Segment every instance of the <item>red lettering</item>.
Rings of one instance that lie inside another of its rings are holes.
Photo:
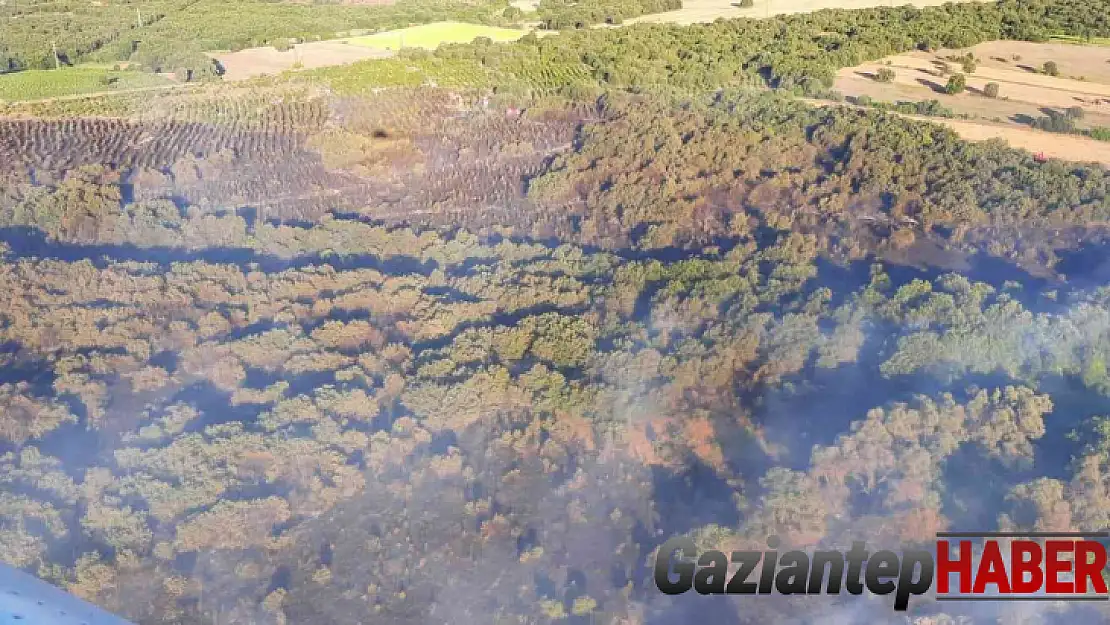
[[[1105,546],[1097,542],[1084,540],[1076,544],[1075,566],[1076,570],[1076,593],[1087,594],[1087,580],[1090,579],[1095,593],[1107,594],[1107,585],[1101,573],[1107,565],[1107,555]]]
[[[978,570],[976,576],[973,589],[974,594],[984,594],[986,584],[995,584],[1000,594],[1010,594],[1010,586],[1004,561],[997,542],[992,540],[985,543]]]
[[[1044,582],[1044,575],[1041,568],[1042,560],[1042,549],[1038,543],[1028,540],[1016,540],[1011,543],[1012,591],[1018,594],[1033,594],[1040,590]],[[1029,574],[1029,580],[1025,579],[1026,574]]]
[[[1071,572],[1071,561],[1060,559],[1060,555],[1072,553],[1075,547],[1075,543],[1071,541],[1049,540],[1045,542],[1045,574],[1046,578],[1045,591],[1049,594],[1074,594],[1074,583],[1060,580],[1060,574]]]
[[[959,575],[959,593],[966,594],[971,593],[972,579],[972,557],[971,542],[964,540],[959,541],[960,556],[956,559],[950,559],[950,548],[947,540],[937,540],[937,576],[938,582],[937,591],[939,595],[949,593],[949,576],[954,573]]]

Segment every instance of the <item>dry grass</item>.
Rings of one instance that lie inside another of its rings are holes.
[[[1079,106],[1084,112],[1083,126],[1110,126],[1110,47],[999,41],[984,43],[967,50],[940,50],[934,53],[910,52],[838,72],[835,89],[848,96],[868,96],[875,100],[888,102],[938,100],[944,107],[971,118],[966,120],[936,120],[951,126],[964,137],[973,140],[1000,138],[1017,147],[1068,160],[1095,161],[1110,165],[1110,143],[1085,138],[1033,130],[1027,125],[1030,119],[1045,115],[1048,109],[1059,110]],[[959,64],[944,59],[949,56],[960,56],[969,51],[978,59],[976,70],[967,76],[968,91],[957,95],[944,94],[943,89],[951,73],[963,72]],[[891,83],[879,83],[872,78],[884,66],[894,71],[896,76]],[[1059,77],[1046,76],[1038,71],[1046,61],[1053,61],[1059,66]],[[994,99],[983,96],[983,88],[990,82],[999,84],[999,98]]]
[[[625,23],[635,23],[639,22],[687,24],[712,22],[718,18],[733,18],[742,17],[761,18],[777,15],[807,13],[831,8],[844,9],[858,9],[893,5],[892,0],[836,0],[832,2],[817,0],[756,0],[753,7],[745,9],[739,8],[739,0],[683,0],[683,9],[629,19]],[[918,7],[942,5],[945,0],[898,0],[897,5],[911,4]]]

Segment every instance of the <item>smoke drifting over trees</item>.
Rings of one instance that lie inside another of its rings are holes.
[[[332,96],[259,109],[280,123],[169,124],[155,155],[104,143],[106,121],[60,129],[35,120],[15,129],[70,155],[54,164],[31,151],[7,166],[1,195],[0,340],[0,557],[139,623],[609,623],[657,623],[713,618],[742,623],[831,623],[1100,622],[1106,609],[1021,608],[1020,614],[918,601],[908,616],[895,616],[882,598],[667,598],[655,591],[649,571],[657,545],[679,533],[716,548],[760,548],[772,533],[788,547],[840,546],[864,536],[874,547],[923,545],[942,529],[1103,530],[1110,522],[1110,431],[1107,414],[1110,299],[1104,275],[1081,259],[1100,253],[1108,203],[1106,171],[1092,166],[1045,163],[996,143],[968,145],[946,130],[874,111],[816,110],[775,95],[731,92],[673,102],[657,96],[610,93],[600,100],[504,99],[527,109],[519,118],[470,98],[428,88],[398,92],[411,114]],[[134,138],[148,129],[111,122]],[[350,192],[329,200],[328,184]],[[234,185],[225,172],[251,172]]]

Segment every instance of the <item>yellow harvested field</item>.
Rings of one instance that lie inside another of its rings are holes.
[[[271,75],[294,69],[311,69],[345,64],[367,59],[391,57],[393,53],[387,50],[369,48],[345,44],[339,41],[324,41],[298,44],[293,49],[282,52],[272,47],[261,47],[213,55],[225,70],[224,79],[231,81],[247,79],[263,75]]]
[[[1094,115],[1110,115],[1110,85],[1030,74],[1025,72],[981,67],[966,77],[968,92],[953,96],[942,93],[949,76],[941,73],[933,62],[918,58],[895,57],[889,66],[884,63],[869,63],[839,72],[834,88],[847,95],[869,95],[873,98],[887,100],[920,100],[937,99],[945,106],[959,112],[988,118],[1022,113],[1033,116],[1041,116],[1040,106],[1061,109],[1077,106]],[[892,83],[878,83],[871,77],[884,66],[896,72]],[[993,100],[982,96],[983,89],[990,82],[998,83],[1000,98]],[[949,73],[961,72],[958,65],[949,64]]]
[[[979,61],[974,72],[967,76],[968,91],[958,95],[948,95],[942,92],[950,74],[963,71],[960,65],[944,57],[963,55],[965,51],[941,50],[935,53],[913,52],[839,71],[834,88],[849,96],[867,95],[873,98],[888,101],[937,99],[943,105],[957,112],[985,118],[1043,115],[1042,107],[1058,109],[1080,107],[1091,116],[1088,121],[1094,125],[1110,125],[1110,47],[1063,44],[1037,44],[1021,42],[991,42],[969,49]],[[1050,59],[1059,66],[1060,76],[1038,74],[1037,69]],[[873,76],[884,67],[895,71],[892,83],[877,83]],[[991,81],[999,85],[999,98],[992,99],[982,96],[984,87]],[[1084,76],[1084,81],[1066,76]]]
[[[456,22],[439,22],[341,40],[353,46],[389,50],[396,50],[402,47],[434,49],[445,43],[468,43],[479,37],[487,37],[496,42],[516,41],[525,35],[530,31]]]
[[[817,0],[754,0],[754,6],[749,8],[739,8],[739,0],[683,0],[683,8],[678,10],[642,16],[627,20],[626,23],[662,23],[687,24],[712,22],[718,18],[763,18],[775,15],[806,13],[827,9],[858,9],[885,6],[899,6],[909,4],[920,7],[942,5],[946,0],[914,0],[910,2],[900,1],[896,3],[889,0],[836,0],[832,2],[824,2]]]
[[[1038,43],[1014,41],[994,41],[977,45],[969,49],[981,60],[980,66],[1001,69],[1016,69],[1025,71],[1041,68],[1046,61],[1053,61],[1059,66],[1060,77],[1071,78],[1084,77],[1087,81],[1110,84],[1110,46],[1096,43],[1085,45],[1077,43]],[[939,51],[945,55],[952,51]],[[1014,56],[1021,57],[1015,61]]]
[[[967,50],[940,50],[933,53],[913,52],[839,71],[833,88],[850,97],[867,96],[879,102],[914,102],[937,100],[942,106],[971,119],[927,118],[933,121],[947,125],[968,140],[1003,139],[1013,146],[1065,160],[1098,162],[1110,166],[1110,143],[1076,135],[1047,132],[1031,128],[1028,123],[1052,110],[1059,111],[1078,106],[1083,112],[1082,127],[1110,127],[1110,48],[1096,45],[1087,46],[1065,43],[998,42],[980,44]],[[961,65],[947,57],[960,57],[970,51],[977,60],[975,71],[966,75],[967,91],[953,96],[943,92],[951,74],[963,72]],[[895,77],[888,84],[873,79],[883,67],[892,70]],[[1057,64],[1060,74],[1052,77],[1039,71],[1048,60]],[[989,98],[983,94],[988,82],[999,85],[999,98]]]

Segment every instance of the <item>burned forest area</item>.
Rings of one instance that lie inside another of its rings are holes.
[[[1041,157],[997,140],[970,142],[941,124],[875,108],[812,104],[830,69],[911,49],[1055,35],[1110,36],[1105,1],[1004,2],[885,8],[686,26],[652,25],[576,30],[504,44],[481,42],[275,77],[74,100],[0,104],[0,559],[138,624],[646,625],[712,619],[727,623],[1095,624],[1110,618],[1106,605],[943,605],[924,595],[899,615],[883,597],[671,597],[658,593],[651,574],[657,547],[680,533],[705,548],[762,550],[772,534],[787,548],[841,548],[864,536],[873,549],[926,545],[944,530],[1101,531],[1110,528],[1110,177],[1103,165]]]

